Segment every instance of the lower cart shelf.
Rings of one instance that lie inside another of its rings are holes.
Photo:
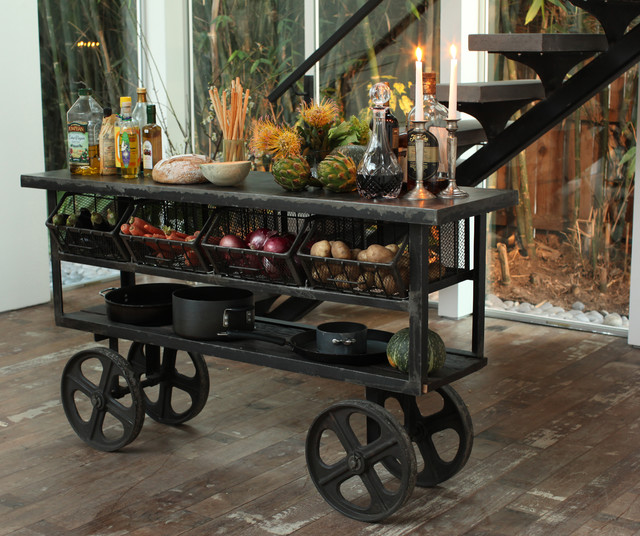
[[[104,304],[84,310],[63,314],[57,323],[61,326],[91,332],[97,336],[129,340],[141,343],[191,352],[293,372],[353,383],[394,392],[418,395],[432,391],[483,368],[488,363],[485,357],[476,357],[466,351],[447,349],[446,365],[417,388],[409,383],[407,375],[396,370],[385,364],[375,364],[359,366],[319,362],[295,353],[288,341],[283,345],[252,339],[201,341],[186,339],[175,334],[171,326],[149,327],[113,322],[108,319]],[[256,332],[282,337],[289,341],[293,336],[313,327],[293,323],[259,318],[256,324]]]

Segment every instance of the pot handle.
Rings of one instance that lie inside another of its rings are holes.
[[[224,308],[223,315],[222,324],[225,329],[231,328],[234,329],[252,329],[254,325],[254,305],[235,308]]]
[[[107,293],[114,290],[119,290],[119,287],[108,287],[108,288],[101,290],[98,292],[100,296],[105,297],[106,293]]]
[[[261,340],[267,342],[269,342],[283,346],[287,343],[287,339],[275,335],[271,335],[254,331],[229,330],[218,335],[226,337],[244,339],[248,339],[246,338]]]

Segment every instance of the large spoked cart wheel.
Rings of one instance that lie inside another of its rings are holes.
[[[423,415],[414,396],[367,388],[367,399],[381,406],[390,398],[397,399],[404,417],[404,427],[411,439],[415,444],[420,455],[419,463],[420,469],[417,476],[416,484],[420,487],[432,487],[446,481],[460,471],[468,461],[473,445],[473,426],[470,414],[463,400],[453,387],[445,385],[426,397],[439,397],[439,408],[434,413]],[[390,472],[395,475],[401,474],[402,468],[393,460],[386,460],[385,465]],[[374,437],[378,432],[373,426],[369,431]]]
[[[126,357],[143,389],[144,410],[148,416],[159,423],[177,425],[186,422],[200,413],[206,404],[210,388],[210,383],[207,365],[202,355],[198,353],[180,351],[170,348],[163,348],[153,345],[133,342]]]
[[[306,461],[311,478],[322,497],[334,508],[345,516],[361,521],[376,522],[388,517],[406,502],[414,487],[416,476],[416,460],[414,450],[406,431],[388,411],[374,403],[362,400],[350,400],[334,404],[318,415],[309,429],[306,441]],[[385,468],[389,464],[398,470],[394,476]]]
[[[119,450],[134,440],[141,430],[144,419],[144,406],[142,389],[128,362],[115,351],[103,346],[77,352],[66,364],[61,378],[61,396],[63,408],[70,424],[78,436],[89,445],[95,449],[109,452]]]

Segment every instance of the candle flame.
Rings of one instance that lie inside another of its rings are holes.
[[[418,62],[422,61],[422,51],[420,47],[417,47],[416,50],[416,54],[417,60]]]
[[[450,48],[451,57],[454,59],[456,59],[457,51],[457,49],[455,45],[456,44],[452,44]]]

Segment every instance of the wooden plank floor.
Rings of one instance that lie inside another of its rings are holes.
[[[118,453],[102,453],[88,448],[69,427],[59,401],[59,381],[65,361],[82,348],[96,346],[90,334],[55,327],[50,304],[0,314],[0,535],[48,536],[195,535],[361,535],[453,535],[534,536],[640,535],[640,350],[629,347],[624,339],[491,319],[487,319],[486,348],[488,367],[454,384],[473,416],[475,441],[470,460],[457,475],[433,489],[416,488],[407,505],[380,525],[355,522],[333,511],[319,496],[308,476],[304,460],[304,439],[314,416],[335,401],[365,396],[362,387],[206,357],[213,386],[206,407],[199,416],[180,427],[163,426],[147,418],[138,439]],[[340,317],[360,320],[372,327],[394,331],[408,324],[405,314],[324,303],[304,320],[312,324]],[[456,339],[468,341],[471,323],[437,318],[434,312],[430,322],[448,343]],[[94,285],[67,293],[67,310],[101,300]]]

